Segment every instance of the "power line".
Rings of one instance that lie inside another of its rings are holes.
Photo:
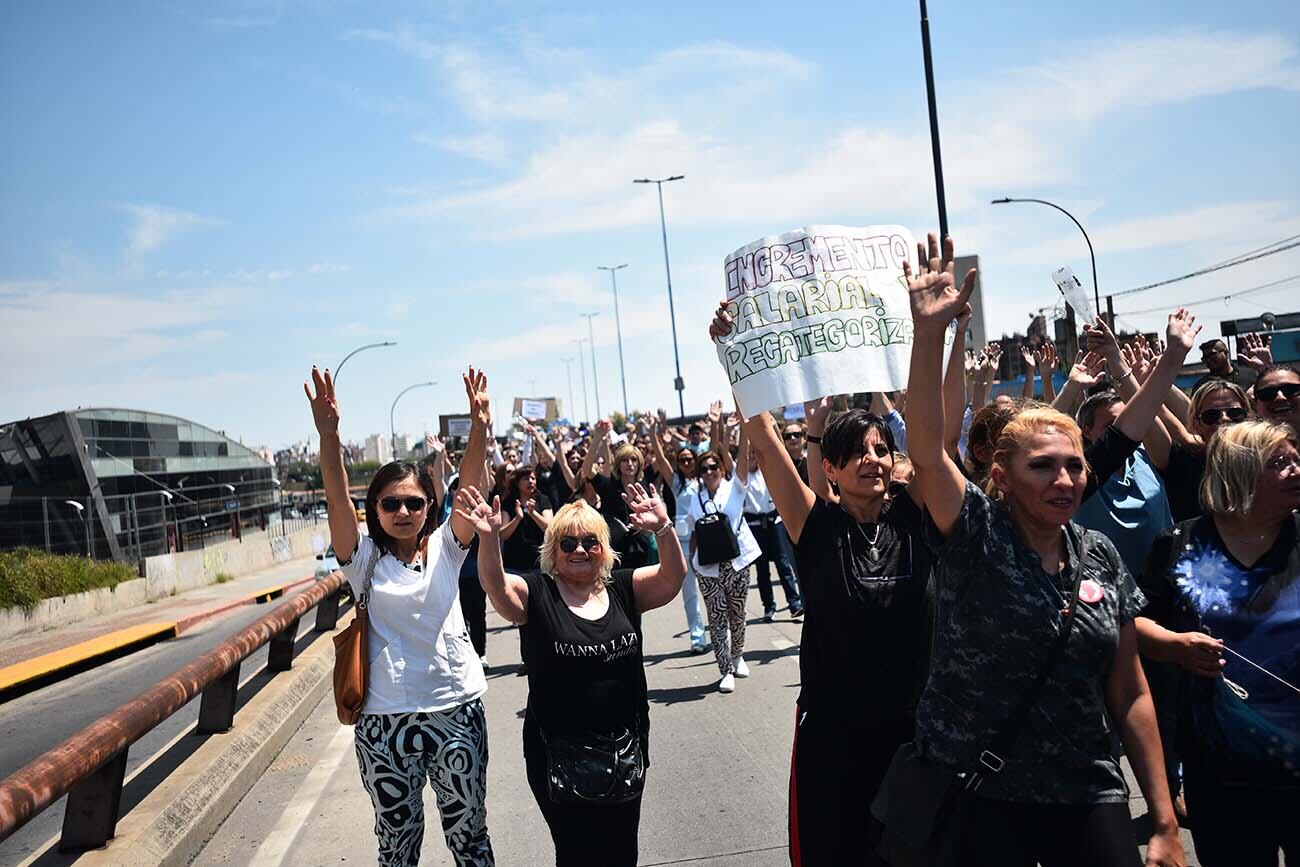
[[[1235,266],[1276,254],[1300,246],[1300,236],[1293,236],[1277,243],[1282,244],[1286,241],[1291,241],[1283,246],[1271,245],[1265,248],[1259,248],[1264,251],[1251,254],[1246,254],[1184,275],[1118,292],[1110,293],[1111,298],[1117,298],[1142,292]]]
[[[1219,300],[1228,300],[1270,290],[1290,282],[1300,279],[1300,274],[1293,275],[1268,283],[1242,290],[1209,297],[1193,301],[1180,303],[1174,306],[1188,307]],[[1171,305],[1162,305],[1155,307],[1139,310],[1122,311],[1115,316],[1132,316],[1171,310]]]
[[[1262,252],[1294,240],[1300,239],[1300,235],[1293,235],[1275,242],[1228,259],[1223,260],[1215,265],[1229,264],[1235,262],[1243,257],[1252,255],[1256,253]]]

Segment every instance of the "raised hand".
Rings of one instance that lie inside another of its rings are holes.
[[[472,526],[475,532],[481,536],[491,536],[499,533],[503,523],[500,507],[500,497],[494,497],[490,506],[475,486],[467,486],[458,490],[455,499],[455,512]]]
[[[1037,367],[1038,361],[1036,354],[1032,347],[1027,344],[1022,344],[1020,348],[1020,352],[1024,366],[1026,371],[1032,371]]]
[[[304,390],[311,407],[315,427],[320,435],[337,434],[340,415],[335,393],[333,379],[328,367],[323,374],[314,365],[312,369],[312,386],[304,381]],[[313,395],[312,387],[316,390]]]
[[[1120,351],[1118,341],[1110,328],[1102,318],[1098,317],[1094,322],[1083,326],[1084,334],[1088,350],[1097,352],[1104,356],[1108,361],[1116,362],[1120,361]]]
[[[1068,379],[1085,389],[1096,385],[1101,381],[1105,366],[1105,359],[1100,353],[1093,351],[1085,352],[1081,351],[1078,356],[1068,375]]]
[[[1170,351],[1175,351],[1185,356],[1192,348],[1198,335],[1202,329],[1195,324],[1195,316],[1185,309],[1180,307],[1174,313],[1169,316],[1166,333],[1166,341]]]
[[[833,404],[834,396],[826,396],[818,399],[803,403],[807,432],[819,437],[825,430]]]
[[[1271,335],[1246,334],[1239,337],[1237,358],[1238,362],[1258,372],[1274,363],[1271,351]]]
[[[471,366],[463,377],[466,392],[469,404],[470,414],[473,419],[489,427],[491,426],[491,419],[490,402],[488,390],[488,381],[486,373]]]
[[[446,448],[445,444],[441,439],[430,434],[426,436],[425,441],[426,449],[430,454],[435,455],[442,454]]]
[[[1124,365],[1132,372],[1135,379],[1139,384],[1144,383],[1153,369],[1138,347],[1134,344],[1125,344],[1121,349],[1121,358]]]
[[[1054,372],[1057,368],[1059,361],[1054,342],[1048,341],[1044,343],[1039,351],[1035,353],[1040,371]]]
[[[634,530],[651,533],[660,530],[670,522],[666,506],[659,496],[653,484],[647,489],[639,483],[634,483],[621,494],[629,510],[629,522]]]
[[[707,417],[711,424],[718,421],[721,419],[721,413],[723,404],[721,400],[716,400],[711,402],[708,408]]]
[[[914,324],[919,328],[927,327],[945,329],[952,321],[968,312],[968,302],[975,285],[976,271],[969,271],[959,290],[955,284],[954,246],[951,237],[944,238],[941,254],[938,236],[931,232],[928,236],[928,252],[926,245],[918,244],[918,272],[914,274],[908,261],[903,263]]]
[[[711,339],[716,341],[726,336],[731,333],[733,326],[733,321],[731,316],[726,309],[726,302],[719,302],[719,303],[709,327],[709,335]]]

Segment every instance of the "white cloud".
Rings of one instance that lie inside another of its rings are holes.
[[[134,221],[128,232],[128,254],[135,259],[155,252],[180,234],[197,229],[220,225],[220,221],[188,211],[152,204],[128,203],[122,205],[120,209],[131,215]]]
[[[313,275],[335,273],[344,273],[350,271],[350,266],[346,264],[329,262],[318,262],[310,265],[305,269],[306,273]]]

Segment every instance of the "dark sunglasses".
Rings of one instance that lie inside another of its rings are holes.
[[[709,472],[716,471],[720,469],[720,465],[716,463],[712,463],[708,464],[701,465],[701,472]]]
[[[788,432],[784,433],[784,439],[789,440],[795,440],[802,439],[805,435],[801,432],[796,431],[794,432]]]
[[[692,463],[696,461],[694,455],[682,455],[679,459],[679,463]]]
[[[425,509],[428,502],[425,498],[416,496],[402,497],[391,496],[382,498],[379,502],[380,508],[386,513],[396,513],[404,505],[408,513],[414,514]]]
[[[593,551],[600,550],[601,544],[598,538],[594,535],[589,534],[582,537],[566,536],[561,538],[559,545],[560,549],[565,553],[574,553],[580,546],[589,553]]]
[[[1238,422],[1243,420],[1247,416],[1247,411],[1241,407],[1227,407],[1229,408],[1208,409],[1201,411],[1198,416],[1201,422],[1206,425],[1213,425],[1219,422],[1221,418],[1226,417],[1229,422]]]
[[[1266,402],[1271,402],[1277,397],[1280,392],[1287,400],[1293,399],[1300,394],[1300,383],[1285,383],[1256,389],[1255,393],[1257,399]]]

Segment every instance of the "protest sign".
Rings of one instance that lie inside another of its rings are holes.
[[[883,225],[866,227],[814,226],[763,238],[735,251],[724,260],[727,309],[733,320],[731,332],[716,340],[718,359],[724,367],[742,413],[747,417],[768,409],[841,393],[897,390],[906,386],[913,330],[903,265],[916,248],[911,233],[901,226]]]
[[[559,417],[558,403],[554,397],[538,398],[528,398],[516,397],[513,401],[513,415],[535,422],[540,421],[550,422]]]
[[[469,436],[472,424],[471,417],[467,414],[460,414],[456,415],[439,415],[441,436],[452,438]]]
[[[1094,308],[1093,299],[1086,291],[1077,277],[1068,266],[1064,266],[1055,271],[1052,276],[1055,283],[1067,302],[1074,311],[1077,319],[1084,323],[1092,323],[1097,317],[1098,313]]]
[[[525,418],[530,420],[545,419],[547,414],[547,405],[545,400],[525,399],[521,399],[521,406],[520,415]]]

